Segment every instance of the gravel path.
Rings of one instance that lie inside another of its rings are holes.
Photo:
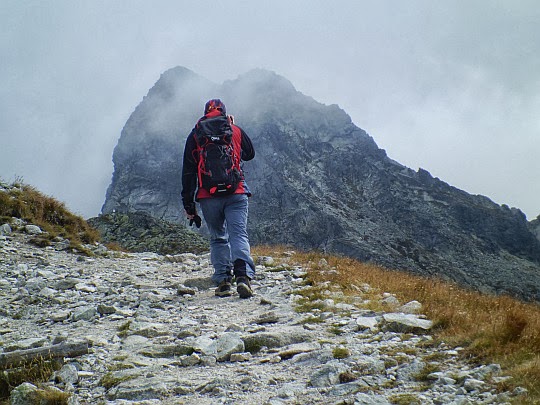
[[[507,379],[496,364],[473,367],[460,360],[459,349],[433,344],[430,334],[431,322],[421,315],[421,303],[399,303],[390,292],[379,297],[394,309],[378,313],[362,309],[363,296],[348,298],[330,285],[318,286],[324,297],[311,305],[318,308],[297,312],[300,299],[310,296],[310,287],[304,287],[305,269],[290,265],[288,256],[259,258],[253,298],[241,299],[236,295],[222,299],[214,296],[208,255],[162,256],[150,253],[130,254],[111,252],[100,246],[92,247],[97,257],[87,258],[65,251],[66,243],[60,240],[46,249],[29,245],[26,232],[6,232],[0,238],[0,363],[10,355],[27,353],[32,350],[74,343],[89,343],[88,353],[65,359],[64,365],[46,385],[72,394],[69,404],[268,404],[485,404],[508,403],[513,396],[523,394],[523,389],[499,393],[494,387]],[[12,392],[12,402],[23,404],[33,387],[24,384]]]

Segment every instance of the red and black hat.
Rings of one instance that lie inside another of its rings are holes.
[[[205,108],[204,113],[205,115],[212,111],[217,110],[219,110],[222,114],[226,114],[226,108],[223,102],[219,99],[211,99],[205,104]]]

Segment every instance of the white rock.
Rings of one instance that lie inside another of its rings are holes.
[[[24,350],[41,347],[46,343],[47,343],[47,339],[43,337],[32,337],[34,338],[29,338],[18,341],[15,343],[6,347],[6,349],[10,351],[17,350]]]
[[[77,368],[71,364],[65,364],[60,370],[55,373],[55,379],[62,383],[77,384],[79,377]]]
[[[416,301],[411,301],[401,306],[398,310],[401,312],[410,314],[414,314],[419,313],[422,309],[422,305],[420,302]]]
[[[39,227],[35,225],[26,225],[25,227],[25,231],[29,234],[35,235],[42,234],[43,232],[40,227]]]
[[[153,338],[159,336],[168,336],[171,332],[170,328],[168,325],[156,322],[134,322],[130,324],[129,329],[130,333],[148,338]]]
[[[77,321],[82,320],[87,321],[91,321],[96,317],[97,313],[96,308],[91,306],[83,306],[85,307],[78,308],[74,310],[71,316],[72,321],[76,322]]]
[[[236,353],[240,353],[244,352],[245,348],[244,342],[237,333],[229,332],[224,334],[217,340],[216,345],[216,357],[218,361],[225,361],[230,359],[231,354]]]
[[[201,362],[201,358],[198,354],[194,353],[188,356],[182,356],[180,360],[182,365],[182,366],[186,367],[193,366],[200,363]]]
[[[210,355],[215,356],[217,353],[217,349],[214,340],[207,336],[201,336],[196,338],[193,344],[194,350],[208,356]]]
[[[75,285],[75,289],[78,291],[90,293],[92,293],[96,292],[96,287],[83,283],[79,283]]]
[[[320,344],[316,342],[311,343],[307,342],[305,343],[291,344],[280,350],[278,354],[282,359],[288,359],[293,357],[301,353],[308,353],[317,350],[321,348]]]
[[[433,325],[433,321],[418,318],[417,316],[413,314],[393,313],[383,314],[383,318],[386,323],[385,328],[390,331],[404,333],[420,333],[428,331]]]
[[[12,390],[10,397],[10,405],[30,405],[35,392],[39,390],[35,385],[25,382]]]
[[[311,374],[309,381],[310,386],[317,388],[333,386],[339,384],[340,380],[339,379],[340,374],[346,371],[347,367],[345,365],[335,362],[337,363],[330,363],[323,366],[318,370]]]
[[[56,277],[56,275],[54,272],[47,270],[45,270],[41,269],[37,271],[37,276],[42,277],[46,279],[52,279]]]
[[[388,297],[383,298],[382,302],[385,306],[386,305],[393,307],[397,307],[399,305],[399,301],[395,296],[391,295],[387,296]]]
[[[271,266],[274,264],[274,260],[272,257],[268,256],[259,256],[257,265],[258,264],[265,266]]]
[[[528,392],[528,390],[526,388],[522,387],[516,387],[512,392],[513,395],[516,396],[522,396],[527,394]]]
[[[482,389],[485,384],[484,381],[479,380],[472,378],[468,378],[470,379],[466,379],[463,385],[463,386],[468,392]]]
[[[7,235],[11,233],[12,231],[12,230],[9,224],[5,223],[5,224],[0,225],[0,235]]]
[[[48,287],[44,287],[46,288],[41,289],[39,293],[40,296],[44,297],[49,298],[53,297],[58,294],[58,291]]]
[[[230,361],[233,362],[243,362],[248,361],[252,359],[252,354],[249,352],[246,352],[242,353],[232,353],[230,356]]]
[[[70,317],[71,313],[71,311],[69,310],[59,310],[59,311],[51,313],[50,318],[52,321],[57,322],[61,322],[66,320]]]
[[[336,305],[335,303],[335,308],[344,311],[352,311],[357,309],[354,305],[345,303],[337,303]]]
[[[90,352],[67,361],[78,368],[78,382],[74,383],[75,374],[55,381],[74,391],[79,403],[155,404],[177,400],[203,404],[244,403],[248,404],[325,403],[387,404],[391,397],[400,393],[413,395],[419,403],[508,403],[513,393],[491,394],[492,386],[484,381],[504,381],[504,377],[497,377],[500,366],[468,367],[458,355],[460,349],[450,350],[450,346],[422,347],[422,343],[434,339],[421,328],[406,337],[400,331],[410,328],[409,321],[422,325],[426,319],[408,312],[415,302],[405,303],[400,314],[385,314],[359,309],[365,302],[363,291],[370,291],[369,285],[359,286],[354,308],[343,302],[332,283],[327,282],[320,286],[326,297],[335,301],[331,310],[312,310],[309,314],[327,322],[302,326],[301,321],[309,315],[295,312],[296,292],[303,288],[304,269],[298,266],[280,266],[269,271],[260,265],[255,286],[265,300],[218,299],[214,297],[208,256],[188,255],[172,260],[153,254],[114,254],[81,263],[69,252],[38,248],[21,242],[29,238],[16,230],[5,239],[5,246],[0,249],[0,293],[0,353],[28,338],[44,337],[53,344],[88,337],[92,345]],[[447,356],[440,360],[442,372],[431,375],[434,383],[427,386],[417,378],[427,365],[418,359],[430,354]],[[68,322],[72,313],[86,307],[96,308],[103,316],[88,316],[89,321]],[[107,390],[99,383],[107,373],[119,378],[117,385]],[[335,359],[334,347],[345,346],[351,355],[343,359]],[[179,284],[196,290],[196,294],[177,295]],[[262,319],[276,321],[263,326],[251,324],[260,314],[266,314]],[[331,326],[339,326],[342,334],[331,334]],[[242,337],[227,338],[228,332],[240,332]],[[198,278],[193,277],[193,268],[199,269]],[[389,291],[384,297],[392,299],[394,295]],[[394,316],[405,322],[394,328],[398,323]]]
[[[214,366],[217,364],[217,360],[215,356],[200,356],[201,360],[201,364],[205,366]]]
[[[355,395],[355,405],[391,405],[391,404],[384,396],[377,394],[373,393],[369,394],[361,393],[359,393]]]
[[[360,329],[375,329],[379,323],[377,318],[375,317],[358,317],[355,321],[359,328]]]

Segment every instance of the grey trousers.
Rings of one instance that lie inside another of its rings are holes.
[[[204,218],[210,233],[210,241],[211,261],[214,268],[213,281],[218,284],[225,279],[232,279],[233,270],[236,276],[243,272],[250,278],[254,278],[255,266],[250,253],[250,248],[247,230],[248,208],[248,197],[244,194],[234,194],[228,196],[199,199]],[[237,268],[240,263],[240,269]]]

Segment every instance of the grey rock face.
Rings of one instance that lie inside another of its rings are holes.
[[[536,219],[528,223],[531,231],[537,238],[540,242],[540,214]]]
[[[11,233],[12,231],[11,227],[9,224],[5,223],[5,224],[0,225],[0,235],[7,235]]]
[[[511,294],[525,299],[540,300],[540,244],[537,226],[530,225],[521,211],[496,204],[484,196],[471,195],[433,177],[424,169],[412,170],[390,159],[366,132],[354,125],[348,115],[336,105],[324,105],[296,91],[289,81],[271,72],[255,70],[220,85],[213,84],[184,68],[174,68],[164,73],[127,121],[113,155],[115,168],[102,213],[123,212],[146,212],[157,218],[178,222],[184,217],[180,201],[182,152],[186,137],[198,118],[207,99],[220,96],[239,124],[252,138],[257,153],[255,160],[245,163],[246,178],[253,194],[250,204],[249,234],[253,243],[282,244],[343,254],[392,268],[404,269],[427,276],[436,275],[485,292]]]
[[[179,224],[175,224],[155,218],[144,212],[122,213],[98,216],[87,221],[99,231],[105,243],[115,243],[125,249],[135,252],[156,252],[162,254],[175,254],[189,252],[203,252],[208,251],[208,242],[198,234]]]

